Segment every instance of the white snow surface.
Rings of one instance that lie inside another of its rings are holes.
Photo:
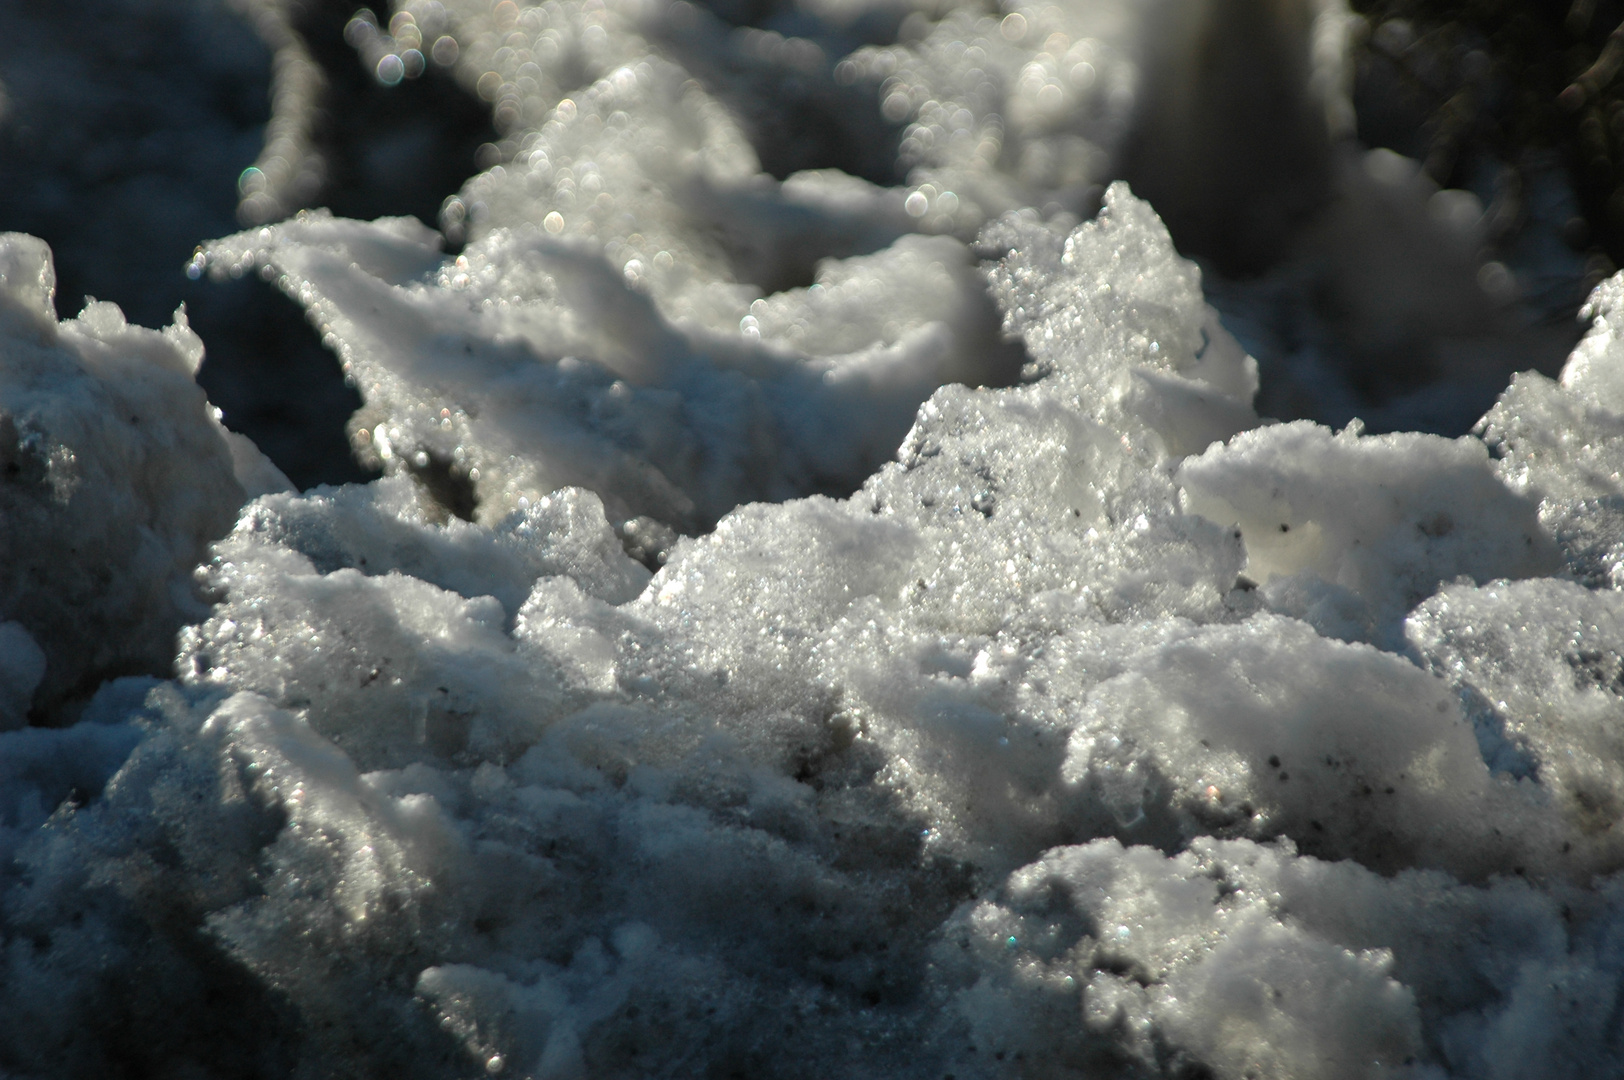
[[[1624,489],[1624,346],[1615,330],[1624,276],[1595,293],[1592,330],[1558,382],[1519,376],[1475,436],[1383,435],[1258,420],[1256,365],[1223,329],[1153,211],[1119,183],[1090,222],[1020,208],[1063,182],[946,154],[929,196],[826,174],[771,180],[723,110],[639,34],[649,19],[708,20],[695,10],[556,0],[533,6],[464,2],[401,9],[455,23],[462,76],[503,111],[518,156],[468,184],[469,248],[453,260],[416,221],[350,222],[315,212],[215,243],[199,259],[224,273],[258,269],[306,306],[366,399],[353,434],[390,472],[370,485],[293,493],[251,446],[227,438],[191,381],[202,347],[186,327],[131,328],[110,304],[58,323],[43,244],[0,237],[0,972],[0,1076],[690,1077],[1561,1077],[1617,1075],[1624,943]],[[1049,74],[991,58],[1057,9],[940,24],[901,57],[935,79],[968,57],[1031,82],[1004,121],[1044,144]],[[523,68],[524,33],[596,74],[575,98]],[[76,725],[25,728],[29,710],[78,688]],[[1128,86],[1103,45],[1065,77]],[[121,675],[178,639],[173,680]],[[947,106],[899,75],[897,110]],[[816,265],[814,285],[770,288],[796,260]]]

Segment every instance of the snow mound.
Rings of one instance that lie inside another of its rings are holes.
[[[7,981],[0,1040],[21,1075],[87,1075],[124,1059],[145,1014],[112,1008],[122,984],[90,972],[149,972],[182,1020],[139,1058],[226,1071],[256,1057],[301,1073],[570,1076],[739,1069],[771,1076],[1173,1075],[1199,1067],[1217,1076],[1556,1075],[1607,1068],[1618,948],[1613,807],[1623,801],[1611,592],[1539,577],[1576,558],[1476,441],[1252,424],[1255,366],[1223,333],[1154,214],[1118,187],[1097,219],[1068,232],[1017,214],[988,229],[991,292],[1031,365],[1019,386],[932,392],[896,454],[851,496],[740,505],[703,536],[668,540],[652,576],[610,520],[646,504],[635,479],[671,463],[630,441],[596,488],[564,487],[459,521],[410,468],[366,487],[262,494],[214,546],[198,583],[215,606],[181,637],[178,683],[116,684],[77,728],[28,735],[7,816]],[[373,383],[369,409],[427,400],[429,370],[445,400],[496,405],[485,381],[500,361],[518,381],[565,376],[501,336],[525,304],[466,303],[416,227],[310,217],[257,235]],[[518,476],[526,412],[472,410],[452,422],[472,474]],[[224,995],[261,1018],[253,1033],[209,1034],[209,1001]],[[725,366],[692,354],[684,387],[704,396]],[[446,430],[423,405],[398,414],[415,439]],[[652,296],[597,278],[595,298],[634,298],[659,322]],[[754,490],[710,479],[714,512]],[[817,416],[832,399],[806,394],[786,416]],[[507,233],[487,245],[493,259],[532,247]],[[668,386],[665,416],[702,414]],[[42,817],[68,783],[78,808]],[[623,362],[656,366],[664,344]]]
[[[1122,184],[1097,189],[1139,86],[1132,12],[1106,3],[910,18],[906,44],[835,61],[813,40],[739,30],[682,2],[415,0],[351,30],[379,76],[433,59],[493,105],[500,159],[447,203],[442,225],[468,243],[458,256],[414,219],[353,222],[316,211],[209,244],[193,268],[263,275],[303,304],[366,400],[351,437],[389,473],[372,485],[293,492],[247,442],[225,436],[193,381],[203,346],[185,325],[143,331],[105,303],[59,323],[43,244],[0,237],[0,703],[0,1073],[25,1079],[119,1075],[315,1077],[1220,1077],[1224,1080],[1615,1075],[1624,939],[1624,748],[1617,736],[1624,692],[1624,492],[1617,487],[1619,277],[1593,299],[1594,328],[1560,380],[1518,379],[1475,435],[1458,440],[1260,421],[1257,365],[1222,327],[1157,215]],[[775,179],[723,102],[772,67],[874,84],[912,176],[894,189],[823,169]]]

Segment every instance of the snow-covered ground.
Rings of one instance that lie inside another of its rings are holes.
[[[417,0],[337,24],[372,93],[436,79],[489,109],[491,137],[431,222],[293,210],[336,190],[323,65],[300,4],[87,2],[73,19],[0,0],[0,138],[36,167],[0,171],[0,193],[71,243],[74,289],[104,279],[132,309],[221,290],[231,304],[145,330],[114,303],[61,295],[49,247],[22,233],[0,234],[0,1077],[1378,1077],[1606,1077],[1624,1066],[1624,276],[1590,295],[1583,341],[1551,321],[1586,271],[1553,237],[1572,195],[1548,172],[1518,243],[1489,250],[1479,196],[1432,186],[1409,160],[1350,141],[1347,12],[1333,5],[1083,0],[991,10],[820,0],[747,9],[654,0]],[[273,462],[323,469],[309,419],[263,455],[195,384],[214,334],[258,361],[215,377],[245,396],[298,398],[320,365],[265,327],[259,278],[299,304],[360,398],[346,444],[381,479],[300,491]],[[450,144],[433,117],[388,130],[352,122],[377,170],[409,170]],[[132,99],[117,63],[213,87]],[[1152,194],[1187,245],[1229,275],[1204,277],[1136,189]],[[274,87],[268,119],[222,91]]]

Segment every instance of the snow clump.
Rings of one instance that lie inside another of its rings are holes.
[[[910,45],[858,55],[840,79],[892,66],[881,103],[933,179],[893,189],[831,172],[768,175],[736,119],[673,59],[734,45],[829,65],[815,46],[730,37],[688,4],[412,2],[389,23],[401,53],[426,45],[494,106],[508,154],[447,205],[468,246],[451,258],[417,221],[352,222],[313,212],[212,243],[196,267],[264,274],[305,306],[366,400],[351,437],[388,472],[374,484],[294,493],[246,442],[226,437],[191,381],[202,347],[185,325],[142,331],[105,304],[58,323],[44,245],[15,235],[0,242],[0,394],[14,467],[1,480],[0,678],[0,1073],[21,1078],[123,1075],[526,1077],[1557,1077],[1613,1074],[1624,942],[1621,558],[1624,524],[1609,438],[1621,422],[1616,281],[1596,293],[1593,329],[1559,382],[1519,378],[1474,436],[1384,435],[1259,420],[1257,365],[1223,328],[1154,211],[1119,183],[1087,223],[1074,217],[1133,83],[1125,59],[1061,27],[1071,8],[952,16]],[[1011,78],[1002,135],[971,100],[924,95],[961,61]],[[75,713],[27,728],[28,710],[71,698]],[[997,140],[1028,140],[1013,169]]]
[[[193,379],[204,351],[181,310],[163,332],[128,325],[116,304],[92,301],[75,319],[58,322],[54,304],[55,278],[50,252],[40,240],[18,234],[0,234],[0,328],[8,345],[0,357],[0,540],[0,640],[5,646],[0,663],[0,729],[21,726],[32,706],[49,715],[67,698],[121,674],[167,672],[176,630],[209,610],[192,586],[191,571],[211,541],[226,535],[245,496],[286,484],[252,444],[222,428]]]

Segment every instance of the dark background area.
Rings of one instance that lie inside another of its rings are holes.
[[[129,5],[103,0],[75,4],[71,18],[55,5],[0,0],[0,80],[6,100],[0,119],[0,230],[28,232],[46,239],[56,256],[59,314],[72,316],[87,295],[118,303],[132,322],[161,327],[181,302],[208,349],[199,379],[229,427],[249,435],[299,487],[368,479],[349,452],[342,425],[360,403],[296,305],[262,282],[189,280],[184,271],[198,243],[237,231],[238,178],[258,155],[270,110],[272,54],[247,20],[217,4]],[[486,108],[440,70],[390,88],[370,76],[342,35],[357,6],[346,0],[312,0],[283,7],[327,80],[311,135],[325,178],[311,203],[357,219],[408,214],[433,223],[443,200],[475,172],[476,149],[494,138]]]

